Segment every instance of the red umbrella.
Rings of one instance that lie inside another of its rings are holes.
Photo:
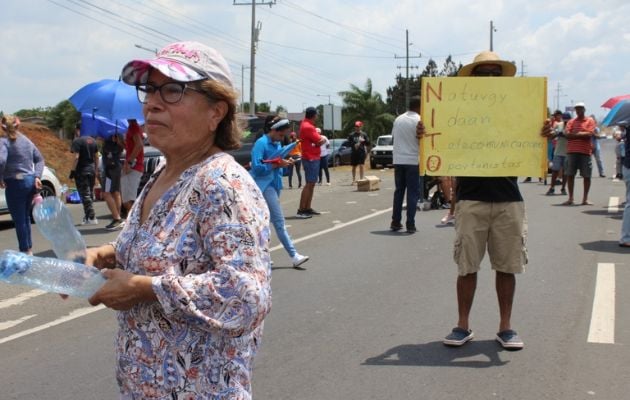
[[[623,100],[630,99],[630,94],[625,94],[627,95],[622,95],[610,98],[606,102],[601,105],[601,107],[606,108],[612,108],[619,102]]]

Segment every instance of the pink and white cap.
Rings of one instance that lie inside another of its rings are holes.
[[[156,69],[166,76],[180,82],[189,82],[209,79],[219,81],[233,87],[230,69],[222,55],[216,50],[197,42],[187,41],[170,44],[159,51],[154,59],[134,60],[127,63],[123,68],[121,75],[123,81],[128,84],[135,85],[147,82],[151,68]]]

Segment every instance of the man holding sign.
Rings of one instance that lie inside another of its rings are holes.
[[[510,101],[511,93],[500,93],[501,86],[513,82],[500,80],[488,79],[482,82],[490,89],[472,93],[470,81],[466,80],[462,89],[451,95],[447,92],[442,93],[440,83],[438,100],[448,102],[447,106],[455,106],[456,112],[444,123],[443,127],[455,127],[465,125],[463,138],[449,142],[447,147],[436,150],[435,141],[441,139],[446,140],[446,132],[438,132],[434,124],[439,109],[433,107],[430,114],[426,114],[432,94],[423,91],[423,122],[418,123],[417,132],[424,142],[421,146],[430,150],[420,162],[428,174],[457,176],[456,207],[454,259],[458,266],[457,290],[458,312],[459,316],[457,325],[442,343],[449,346],[462,346],[475,336],[469,325],[469,318],[477,283],[477,273],[487,248],[492,267],[496,272],[496,288],[499,305],[500,321],[496,339],[505,349],[518,350],[524,347],[523,342],[511,326],[511,316],[515,285],[515,274],[523,272],[527,259],[525,244],[527,227],[523,199],[519,190],[516,177],[521,166],[513,157],[489,162],[479,151],[492,147],[499,154],[503,146],[513,148],[517,146],[536,147],[540,137],[520,141],[516,139],[504,140],[503,127],[514,125],[492,121],[496,114],[490,116],[489,107],[497,107],[501,101]],[[471,77],[513,77],[516,71],[514,64],[500,59],[495,52],[484,51],[476,56],[473,62],[465,66],[459,71],[458,76]],[[464,136],[474,125],[478,128],[499,131],[499,139]],[[542,135],[550,134],[550,124],[545,122]],[[450,150],[465,150],[449,160]],[[497,172],[508,173],[515,176],[497,176]],[[450,80],[455,83],[454,78],[445,78],[444,86]],[[428,131],[423,123],[427,123],[432,130]],[[543,153],[546,149],[541,148],[534,151]],[[469,112],[462,117],[462,110]],[[541,107],[545,96],[542,93]],[[541,111],[541,122],[545,118]],[[478,172],[480,176],[471,175]]]

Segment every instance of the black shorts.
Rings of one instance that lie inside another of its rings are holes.
[[[584,154],[578,153],[569,153],[567,156],[567,164],[564,172],[566,176],[575,176],[578,170],[580,171],[580,175],[584,178],[591,178],[592,172],[592,164],[591,155]]]
[[[351,152],[351,164],[352,166],[361,165],[365,163],[366,155],[366,153],[362,151]]]
[[[122,167],[118,166],[120,167],[108,168],[105,171],[105,175],[104,192],[111,193],[120,192],[120,188],[121,174]]]

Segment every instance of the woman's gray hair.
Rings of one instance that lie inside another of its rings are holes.
[[[200,81],[199,87],[206,95],[212,103],[222,101],[226,103],[228,107],[227,112],[223,119],[219,124],[215,132],[215,143],[221,150],[233,150],[241,147],[242,127],[239,126],[237,119],[237,101],[238,97],[236,91],[221,82],[213,80]]]

